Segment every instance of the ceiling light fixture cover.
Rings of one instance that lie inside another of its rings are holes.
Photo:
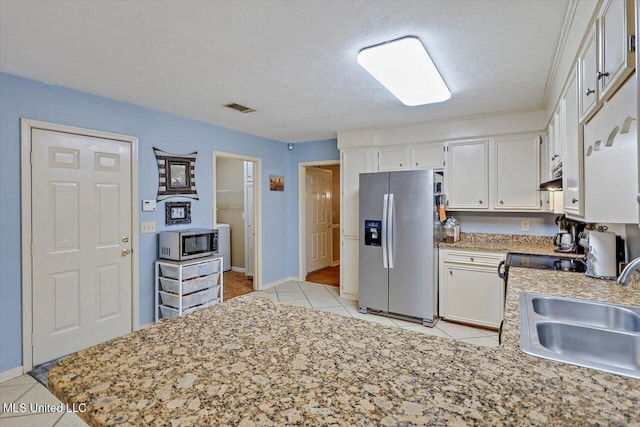
[[[364,68],[405,105],[414,106],[445,101],[451,97],[451,93],[420,40],[412,35],[363,49],[358,53],[357,62]]]

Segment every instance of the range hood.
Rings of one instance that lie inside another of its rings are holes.
[[[560,191],[563,189],[562,184],[562,177],[541,183],[539,189],[541,191]]]

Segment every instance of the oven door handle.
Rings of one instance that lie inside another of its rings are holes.
[[[505,260],[501,260],[497,268],[498,276],[502,279],[506,278],[505,277],[505,272],[506,268],[505,264]]]

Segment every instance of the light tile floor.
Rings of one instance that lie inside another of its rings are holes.
[[[339,287],[303,281],[291,281],[266,290],[254,293],[254,295],[268,298],[290,304],[370,321],[388,326],[401,328],[429,335],[433,335],[465,342],[476,345],[494,347],[498,346],[498,333],[494,331],[448,322],[441,320],[432,328],[425,327],[419,324],[397,319],[376,315],[359,313],[357,301],[346,299],[339,297]]]
[[[294,305],[365,320],[389,326],[461,341],[482,346],[498,346],[498,333],[491,331],[439,320],[435,327],[431,328],[402,320],[367,314],[363,314],[358,311],[357,301],[350,300],[339,297],[339,289],[333,286],[301,281],[302,282],[291,281],[270,289],[254,293],[255,296],[264,297]],[[27,374],[0,384],[0,427],[11,427],[15,426],[26,427],[65,427],[86,426],[85,422],[72,412],[64,413],[34,413],[30,411],[20,412],[20,404],[25,404],[28,409],[30,404],[48,405],[58,405],[62,403],[44,387]],[[12,411],[4,404],[15,403],[16,411]]]
[[[60,427],[74,427],[88,425],[73,412],[47,412],[45,406],[56,407],[62,403],[42,385],[28,375],[24,375],[17,378],[0,383],[0,427],[49,427],[53,426]],[[10,403],[14,403],[13,408],[9,407]],[[37,409],[34,405],[39,405]]]

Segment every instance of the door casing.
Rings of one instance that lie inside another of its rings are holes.
[[[216,161],[218,157],[236,159],[246,161],[254,162],[254,175],[253,179],[254,185],[254,228],[255,232],[254,245],[254,279],[253,277],[254,290],[262,290],[262,279],[262,200],[261,187],[262,159],[258,157],[249,156],[226,152],[217,151],[213,151],[212,162],[212,211],[213,213],[212,224],[216,225],[217,221],[216,202],[217,202],[216,191]]]
[[[138,203],[138,139],[135,137],[69,126],[22,118],[21,123],[21,230],[22,242],[21,246],[22,292],[22,365],[23,374],[31,371],[33,367],[32,338],[33,319],[32,304],[32,268],[31,243],[33,238],[32,233],[32,206],[31,202],[32,186],[31,149],[32,145],[31,134],[33,129],[39,129],[121,141],[131,144],[131,197],[132,201],[131,222],[132,250],[131,290],[132,316],[132,331],[138,330],[140,326],[139,313],[139,241],[138,226],[139,216],[136,207]]]
[[[306,192],[306,167],[315,166],[340,165],[340,160],[327,160],[323,161],[318,161],[298,162],[298,239],[299,267],[298,280],[302,281],[306,279],[306,204],[305,198]],[[331,260],[333,257],[331,253],[330,253]],[[336,197],[335,193],[332,197]]]

